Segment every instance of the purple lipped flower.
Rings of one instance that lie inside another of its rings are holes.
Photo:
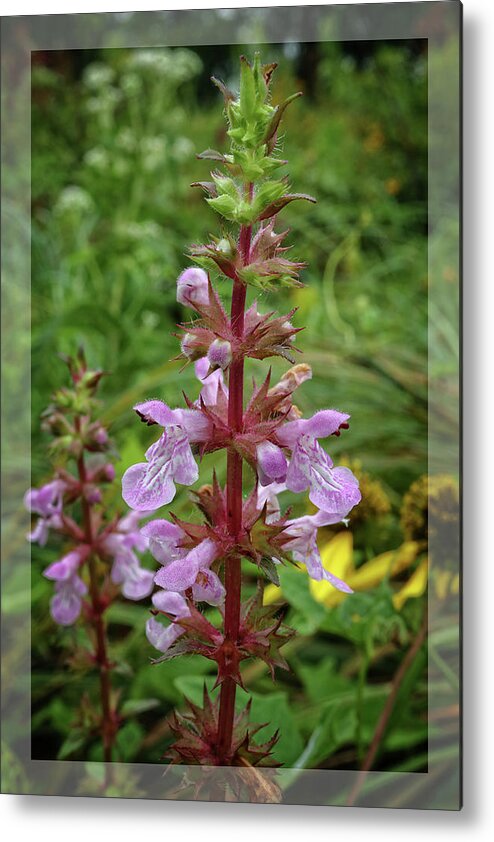
[[[344,507],[341,511],[329,512],[320,510],[315,515],[309,515],[287,521],[284,531],[285,535],[290,536],[290,540],[284,545],[284,549],[292,553],[294,560],[305,565],[309,576],[316,580],[326,579],[335,587],[347,593],[352,592],[348,585],[327,571],[323,567],[317,543],[317,531],[319,527],[331,525],[344,521],[348,510]],[[279,494],[287,490],[287,485],[280,483],[272,483],[271,485],[258,487],[257,498],[257,505],[260,510],[266,505],[267,509],[266,523],[275,522],[280,519],[280,505],[278,499]]]
[[[276,431],[277,441],[283,446],[291,448],[292,454],[286,476],[286,484],[288,489],[294,492],[302,492],[309,488],[309,499],[320,509],[331,514],[340,514],[343,518],[360,501],[361,497],[357,480],[348,468],[334,468],[332,460],[319,444],[317,439],[338,433],[341,427],[346,428],[350,416],[335,410],[324,410],[317,413],[309,419],[300,419],[288,422]]]
[[[87,592],[87,588],[85,584],[78,575],[74,574],[66,580],[56,581],[55,586],[55,593],[50,602],[50,613],[54,621],[60,625],[65,626],[71,625],[78,619],[82,605],[82,598]]]
[[[24,505],[27,510],[40,516],[34,529],[27,536],[28,541],[45,546],[50,528],[59,529],[62,525],[61,515],[63,504],[63,495],[66,485],[62,480],[56,479],[38,489],[30,488],[24,496]]]
[[[179,637],[185,633],[185,629],[177,623],[172,622],[166,626],[152,617],[147,621],[146,628],[146,636],[151,645],[155,647],[159,652],[165,653],[169,648]],[[177,620],[189,616],[189,611],[185,598],[180,594],[161,590],[154,594],[152,598],[153,605],[157,610],[173,617]]]
[[[128,548],[122,547],[120,551],[115,555],[111,573],[111,578],[114,583],[122,586],[122,595],[128,599],[135,600],[139,600],[149,595],[153,589],[154,576],[153,572],[142,568],[136,555]]]
[[[192,588],[193,595],[198,586],[201,595],[196,601],[204,600],[216,604],[221,601],[224,594],[223,588],[217,576],[208,569],[218,555],[218,546],[210,539],[205,539],[195,547],[179,557],[162,566],[155,576],[155,583],[166,590],[180,592]]]
[[[172,410],[160,400],[150,400],[133,407],[141,419],[149,424],[158,424],[164,428],[161,437],[148,448],[145,455],[147,462],[134,465],[127,469],[122,479],[122,495],[126,503],[133,509],[149,512],[169,503],[174,498],[176,491],[175,482],[185,485],[192,485],[198,478],[198,469],[191,449],[186,427],[188,412],[194,414],[194,410]]]
[[[203,357],[195,362],[194,367],[196,377],[200,381],[202,386],[199,398],[203,401],[206,406],[213,407],[217,405],[220,397],[228,399],[228,389],[224,381],[223,371],[220,368],[208,375],[210,364],[207,357]]]
[[[198,602],[203,601],[216,606],[223,602],[225,590],[218,576],[209,569],[220,553],[218,545],[212,539],[205,539],[192,549],[186,549],[183,545],[185,534],[179,526],[163,519],[151,521],[143,527],[142,533],[148,541],[150,551],[154,557],[162,566],[154,578],[156,584],[167,591],[183,592],[191,587],[193,599]]]
[[[279,494],[287,490],[285,483],[272,483],[264,486],[259,485],[257,489],[257,505],[260,511],[266,506],[266,523],[273,523],[280,519],[281,515],[280,505],[278,499]]]
[[[284,482],[287,475],[288,462],[281,448],[269,441],[264,441],[257,446],[257,467],[260,484],[266,486],[274,482]]]
[[[54,562],[45,569],[43,574],[47,578],[55,581],[55,593],[50,602],[50,613],[55,622],[65,626],[73,624],[80,614],[82,598],[87,591],[87,587],[77,573],[78,569],[89,553],[89,547],[83,545],[71,551],[58,561]]]
[[[111,578],[114,583],[122,586],[122,594],[127,598],[133,600],[139,600],[149,595],[153,589],[154,573],[141,567],[134,550],[143,551],[147,549],[147,541],[139,528],[139,520],[149,513],[137,511],[131,511],[119,521],[114,531],[107,535],[102,543],[103,550],[114,558],[111,574]]]
[[[309,576],[316,581],[325,580],[341,591],[347,593],[353,593],[352,589],[344,582],[324,568],[320,555],[317,542],[317,527],[342,520],[333,520],[325,513],[320,512],[313,516],[306,516],[289,521],[285,530],[285,534],[292,536],[291,540],[285,544],[285,549],[291,552],[294,560],[305,565]]]
[[[87,545],[83,545],[71,551],[59,560],[51,564],[43,571],[43,575],[47,578],[56,581],[66,581],[77,571],[79,567],[88,556],[90,549]]]
[[[177,301],[186,306],[203,305],[207,305],[209,302],[208,277],[205,271],[196,267],[190,267],[181,273],[177,281]]]
[[[207,359],[210,365],[216,368],[225,369],[229,366],[232,360],[232,351],[231,342],[217,338],[213,341],[209,347],[207,355]]]

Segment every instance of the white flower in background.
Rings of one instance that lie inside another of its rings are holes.
[[[174,142],[172,148],[172,154],[175,159],[180,161],[190,158],[194,151],[194,144],[189,138],[185,137],[178,137]]]
[[[135,95],[140,92],[142,87],[142,83],[141,79],[138,74],[134,72],[130,72],[123,75],[120,82],[120,86],[125,95],[130,97]]]
[[[141,222],[120,222],[115,228],[115,234],[123,239],[127,239],[139,242],[151,239],[162,239],[162,230],[158,224],[150,220]]]
[[[135,50],[128,57],[127,68],[138,71],[149,72],[162,77],[166,77],[168,81],[179,83],[196,75],[200,72],[202,64],[199,58],[193,51],[184,49],[174,49],[159,48],[155,49]]]
[[[131,152],[134,151],[137,145],[137,139],[131,129],[127,128],[123,128],[117,135],[115,139],[116,145],[121,149],[127,152]]]
[[[91,97],[86,101],[86,107],[89,112],[95,114],[104,114],[113,110],[122,98],[122,94],[120,90],[114,87],[107,87],[100,91],[99,95]]]
[[[163,162],[165,158],[167,145],[165,140],[160,137],[146,137],[142,139],[140,146],[142,155],[143,168],[148,171],[153,171],[159,167]]]
[[[81,187],[74,185],[69,185],[61,191],[54,207],[54,212],[58,215],[69,213],[83,214],[92,210],[94,206],[93,200],[89,193]]]
[[[141,319],[143,326],[149,329],[154,329],[158,327],[160,320],[159,316],[156,312],[145,310],[141,314]]]
[[[87,152],[84,156],[84,162],[90,167],[98,171],[104,171],[109,166],[110,160],[107,151],[101,147],[94,147]]]
[[[170,71],[171,61],[168,49],[159,48],[157,49],[144,49],[134,50],[130,53],[126,67],[136,70],[145,71],[151,71],[163,75]]]
[[[87,66],[84,72],[83,79],[84,83],[91,89],[96,90],[103,88],[111,84],[114,78],[115,74],[113,69],[107,65],[99,62],[95,62]]]

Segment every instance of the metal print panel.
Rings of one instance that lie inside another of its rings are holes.
[[[460,667],[459,385],[461,5],[453,1],[387,4],[4,18],[2,22],[4,392],[3,409],[2,792],[456,810],[461,808]]]

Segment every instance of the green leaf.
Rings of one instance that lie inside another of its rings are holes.
[[[356,714],[354,706],[346,700],[336,700],[327,706],[320,722],[316,727],[303,751],[293,764],[296,768],[315,768],[327,758],[333,755],[340,746],[353,741],[356,725]]]
[[[252,693],[252,705],[250,718],[252,722],[261,723],[266,722],[267,726],[259,732],[259,740],[268,739],[277,729],[279,732],[279,738],[273,749],[273,755],[276,760],[287,766],[291,765],[299,755],[303,748],[303,741],[292,710],[289,703],[287,694],[282,691],[264,696]],[[243,693],[245,700],[249,697]]]
[[[195,679],[199,694],[198,703],[202,698],[202,688],[205,674],[211,671],[212,667],[209,661],[199,656],[190,655],[175,659],[156,665],[149,664],[139,671],[133,686],[133,694],[145,698],[153,697],[170,702],[175,705],[183,701],[183,697],[188,694],[179,682],[183,679]],[[214,683],[214,679],[207,675],[207,679]],[[153,654],[150,646],[150,658]],[[193,696],[188,696],[194,701]]]
[[[243,56],[241,57],[240,90],[239,107],[242,114],[247,118],[255,117],[257,100],[256,83],[253,70],[246,58]]]
[[[205,683],[209,693],[215,698],[217,691],[212,691],[215,679],[213,676],[198,676],[189,674],[176,677],[173,682],[179,693],[182,697],[189,700],[195,704],[201,706],[203,698],[203,688]]]
[[[291,567],[286,567],[279,571],[280,581],[283,593],[290,604],[295,610],[295,614],[289,620],[289,624],[302,634],[312,634],[322,623],[326,615],[324,607],[315,601],[310,592],[308,577],[302,574]]]
[[[279,587],[280,585],[280,580],[277,567],[271,559],[267,558],[263,558],[260,563],[260,567],[270,582]]]
[[[128,700],[121,706],[120,713],[123,718],[128,718],[133,716],[137,716],[143,713],[158,707],[160,703],[158,699],[134,699]]]
[[[347,694],[353,691],[356,684],[338,673],[335,659],[330,657],[323,659],[319,664],[294,664],[294,669],[300,677],[306,689],[307,694],[310,700],[317,704],[328,701],[341,694]]]
[[[344,600],[326,614],[322,627],[326,631],[344,638],[365,649],[370,657],[375,646],[388,642],[393,636],[397,636],[403,642],[406,638],[406,629],[403,619],[395,609],[392,600],[392,592],[387,583],[383,582],[376,590],[352,594],[350,598]]]
[[[61,746],[57,755],[57,760],[63,760],[69,757],[73,754],[81,749],[85,745],[88,736],[86,732],[84,732],[79,729],[75,729],[69,733],[69,734]]]
[[[125,724],[118,732],[116,740],[116,757],[120,756],[123,761],[127,761],[132,760],[135,756],[142,740],[144,733],[143,728],[137,722],[133,721]]]

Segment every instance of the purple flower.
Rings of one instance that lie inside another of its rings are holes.
[[[82,596],[88,591],[85,584],[76,572],[89,553],[89,547],[82,546],[76,550],[70,552],[60,560],[51,564],[44,570],[44,574],[47,578],[55,581],[55,593],[50,603],[50,613],[56,623],[66,626],[73,624],[80,614],[82,602]]]
[[[80,577],[75,574],[66,580],[55,582],[55,593],[50,602],[50,613],[55,622],[60,625],[67,626],[72,625],[77,619],[80,613],[82,604],[82,597],[87,593],[87,587]]]
[[[173,622],[166,627],[152,617],[147,621],[146,628],[146,635],[149,642],[160,652],[165,653],[169,648],[186,630],[179,625]],[[189,616],[189,610],[185,598],[181,595],[177,593],[163,591],[159,591],[153,595],[152,600],[154,607],[158,610],[179,619]]]
[[[186,427],[188,417],[187,410],[172,410],[160,400],[152,400],[137,405],[133,408],[148,425],[158,424],[164,428],[162,435],[145,453],[147,462],[134,465],[127,469],[122,480],[122,494],[126,503],[133,509],[149,512],[169,503],[176,496],[175,482],[185,485],[192,485],[198,479],[198,469],[190,445]],[[188,414],[195,414],[195,410],[190,410]]]
[[[111,574],[112,581],[116,584],[122,585],[122,595],[131,600],[139,600],[149,595],[153,589],[154,573],[142,568],[137,557],[130,549],[123,548],[115,556]]]
[[[334,468],[333,463],[329,456],[318,443],[317,439],[337,433],[341,427],[347,425],[348,415],[332,410],[325,410],[317,413],[310,419],[301,419],[289,422],[277,431],[277,438],[280,444],[291,449],[292,453],[286,476],[286,484],[288,489],[294,492],[302,492],[309,488],[309,499],[323,511],[336,516],[341,520],[361,499],[358,482],[350,470],[344,467]]]
[[[353,593],[352,589],[344,582],[326,570],[323,566],[317,543],[317,532],[318,526],[327,525],[338,521],[328,519],[327,513],[320,512],[313,516],[305,516],[288,522],[284,533],[293,537],[285,545],[285,549],[291,551],[295,561],[305,565],[309,576],[316,581],[324,579],[331,583],[338,590],[348,593]]]
[[[190,267],[181,273],[177,281],[177,301],[186,306],[203,305],[207,305],[209,302],[208,277],[205,271],[196,267]]]
[[[154,580],[157,585],[169,591],[183,592],[192,587],[192,594],[195,601],[205,601],[213,605],[221,603],[224,597],[224,588],[216,574],[209,570],[210,565],[216,558],[218,554],[217,544],[210,539],[205,539],[194,548],[163,565],[156,575]]]
[[[83,545],[79,548],[71,551],[61,559],[49,565],[42,573],[46,578],[57,581],[66,581],[76,572],[80,565],[85,559],[89,552],[89,547]]]
[[[263,486],[259,485],[257,491],[257,505],[260,511],[266,506],[266,522],[269,523],[275,522],[280,519],[281,513],[280,506],[277,495],[287,490],[285,483],[272,483],[269,485]]]
[[[289,421],[277,430],[277,438],[280,444],[294,450],[299,440],[303,436],[307,436],[315,439],[324,438],[337,433],[341,427],[346,428],[348,425],[349,415],[335,410],[323,410],[316,412],[310,419],[298,419],[293,421]]]
[[[217,338],[211,344],[208,349],[207,358],[210,365],[216,368],[225,369],[229,366],[232,360],[232,348],[230,342],[226,340],[222,340]]]
[[[147,541],[139,529],[139,520],[147,514],[146,512],[132,511],[122,518],[117,525],[116,529],[107,536],[102,543],[103,549],[114,558],[111,574],[112,581],[116,584],[122,585],[122,594],[127,598],[133,600],[139,600],[149,595],[153,589],[154,573],[141,567],[138,558],[135,554],[134,549],[143,552],[147,547]]]
[[[24,504],[27,510],[40,516],[33,531],[26,536],[29,541],[44,546],[47,540],[50,527],[57,529],[62,525],[61,517],[63,502],[63,495],[66,485],[62,480],[56,479],[38,489],[29,488],[24,497]]]
[[[206,406],[216,406],[220,397],[228,398],[228,389],[224,382],[223,372],[220,368],[208,375],[210,365],[207,357],[203,357],[195,362],[194,368],[197,379],[201,382],[202,386],[200,394],[200,398]]]
[[[259,480],[262,486],[267,486],[274,482],[282,482],[286,479],[287,473],[287,460],[282,450],[276,445],[268,441],[260,443],[257,447],[257,464]]]
[[[284,531],[285,535],[290,536],[290,540],[284,545],[284,549],[292,553],[294,560],[305,565],[309,576],[316,580],[325,579],[340,590],[348,593],[352,592],[348,585],[327,571],[323,567],[317,543],[317,531],[319,527],[335,524],[344,520],[344,516],[339,512],[329,512],[320,510],[314,515],[309,515],[287,521]],[[280,507],[277,495],[288,489],[285,484],[275,483],[264,487],[258,486],[257,503],[259,510],[267,504],[267,522],[271,523],[280,519]]]
[[[219,550],[215,542],[210,539],[205,539],[192,549],[186,549],[182,544],[186,536],[180,527],[165,520],[153,520],[144,526],[142,532],[149,542],[149,548],[154,557],[162,566],[154,578],[156,584],[167,591],[182,593],[191,587],[194,601],[198,602],[203,601],[213,605],[221,605],[225,594],[224,588],[218,576],[209,569],[218,556]]]

